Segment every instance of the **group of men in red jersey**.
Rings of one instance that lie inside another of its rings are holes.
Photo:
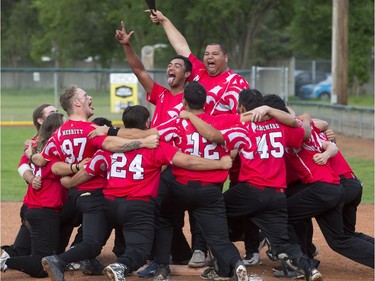
[[[110,129],[106,133],[131,138],[148,138],[126,141],[111,137],[87,137],[92,129],[88,119],[93,113],[90,97],[80,88],[71,87],[60,101],[70,120],[60,128],[42,154],[43,159],[51,160],[57,157],[66,163],[59,168],[63,175],[77,174],[72,178],[65,177],[62,182],[66,187],[79,189],[78,205],[83,215],[83,240],[77,246],[57,256],[47,256],[41,261],[45,270],[54,280],[64,280],[64,267],[68,262],[97,257],[109,234],[108,229],[121,226],[125,237],[125,251],[116,261],[105,268],[104,272],[110,280],[126,280],[126,275],[138,269],[152,253],[154,270],[150,271],[157,281],[168,280],[173,230],[187,209],[190,213],[193,230],[201,242],[192,246],[192,250],[205,252],[208,246],[215,263],[201,274],[202,279],[217,280],[248,280],[247,271],[237,250],[230,240],[227,220],[242,218],[255,224],[268,239],[274,256],[283,261],[287,269],[301,274],[308,280],[323,280],[317,267],[320,263],[313,258],[311,217],[315,217],[330,247],[339,253],[362,264],[373,267],[373,237],[355,233],[355,208],[359,204],[362,187],[343,158],[335,156],[337,152],[324,135],[325,128],[317,128],[308,115],[300,116],[300,125],[279,112],[275,113],[272,108],[283,109],[276,97],[269,96],[268,100],[255,90],[250,90],[245,79],[228,68],[228,53],[222,44],[214,43],[207,45],[202,63],[192,54],[185,39],[160,11],[154,11],[150,16],[154,23],[160,23],[178,55],[172,59],[167,68],[168,89],[153,81],[132,48],[130,41],[133,32],[126,33],[124,22],[116,33],[116,39],[122,44],[130,66],[147,93],[148,100],[156,106],[151,124],[152,130],[148,130],[148,116],[144,108],[136,106],[124,111],[123,118],[125,128],[137,128],[141,131]],[[241,166],[237,173],[238,184],[221,193],[231,165],[219,159],[229,155],[232,150],[237,151]],[[251,111],[251,122],[241,123],[243,115],[236,114]],[[177,149],[184,153],[197,156],[200,160],[180,155]],[[163,165],[170,166],[159,175],[154,177]],[[103,150],[93,153],[101,147],[112,152]],[[156,208],[157,222],[153,222]],[[200,172],[191,171],[192,165]],[[147,137],[156,133],[159,137]],[[93,158],[86,163],[85,157]],[[64,134],[64,130],[75,134]],[[78,137],[75,132],[83,132]],[[164,144],[169,141],[173,146]]]

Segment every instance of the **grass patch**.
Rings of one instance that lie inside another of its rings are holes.
[[[371,160],[359,158],[345,158],[353,170],[358,179],[362,182],[363,186],[362,202],[365,203],[373,203],[374,201],[374,160]]]
[[[35,127],[2,127],[1,130],[1,201],[21,201],[27,190],[27,184],[20,176],[17,171],[19,162],[23,153],[24,141],[31,138],[35,133]]]
[[[2,89],[1,96],[1,121],[32,121],[32,114],[35,108],[41,104],[48,103],[55,105],[54,89],[23,89],[19,90],[13,89]],[[85,89],[89,95],[93,97],[93,104],[95,113],[94,117],[102,116],[114,121],[121,121],[121,113],[110,113],[110,92],[101,92],[89,89]],[[59,105],[59,99],[57,96],[57,107],[60,112],[65,113]]]
[[[357,107],[374,108],[374,95],[364,95],[362,96],[349,96],[348,99],[348,105]],[[302,101],[319,103],[328,104],[332,103],[328,100],[320,100],[319,98],[313,99],[308,99],[304,100],[299,98],[295,96],[292,96],[288,97],[289,102],[290,101]]]
[[[365,107],[374,108],[374,95],[366,95],[364,96],[349,96],[348,101],[348,105],[355,106],[360,106]]]

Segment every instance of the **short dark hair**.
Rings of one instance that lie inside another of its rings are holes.
[[[184,91],[184,99],[190,108],[196,110],[203,109],[206,101],[206,91],[205,89],[199,82],[195,81],[191,81],[185,86]]]
[[[270,107],[284,111],[288,113],[289,113],[288,109],[287,109],[285,101],[278,95],[276,94],[268,94],[264,96],[264,104]]]
[[[143,130],[147,129],[147,128],[146,124],[148,119],[150,118],[150,114],[149,110],[145,107],[141,105],[135,105],[133,106],[129,106],[123,111],[122,118],[123,123],[125,128],[137,128]]]
[[[249,111],[264,104],[263,100],[263,96],[259,90],[255,89],[248,89],[250,88],[242,90],[239,94],[238,103],[238,105],[243,105],[247,111]]]
[[[192,70],[192,64],[188,58],[184,56],[180,55],[178,55],[174,56],[171,60],[172,61],[174,59],[180,59],[184,61],[185,67],[185,72],[191,72]]]
[[[221,50],[222,50],[222,51],[224,55],[227,54],[228,54],[228,50],[227,48],[223,43],[219,42],[212,42],[208,43],[206,47],[208,46],[215,45],[219,45]]]
[[[102,126],[106,125],[108,127],[112,127],[113,125],[112,126],[112,121],[111,121],[108,119],[104,117],[97,117],[95,118],[91,121],[97,125]]]

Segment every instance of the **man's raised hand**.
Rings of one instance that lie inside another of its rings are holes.
[[[121,30],[116,30],[115,39],[119,41],[121,45],[126,45],[130,44],[130,40],[134,33],[134,31],[132,31],[128,33],[126,32],[125,25],[123,21],[121,21]]]

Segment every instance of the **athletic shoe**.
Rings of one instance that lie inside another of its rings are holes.
[[[114,281],[126,281],[125,272],[125,271],[127,268],[124,264],[118,263],[113,263],[104,268],[103,272],[104,274],[109,280]]]
[[[65,267],[65,271],[72,271],[79,270],[81,265],[80,266],[80,262],[70,262],[72,263],[68,263]]]
[[[88,275],[103,275],[104,266],[96,259],[87,259],[80,262],[80,269],[83,274]]]
[[[197,268],[204,267],[206,263],[206,258],[205,253],[200,250],[195,250],[193,253],[191,258],[188,264],[188,267],[193,268]]]
[[[241,262],[243,261],[238,261],[236,264],[234,273],[234,277],[235,281],[248,281],[249,279],[245,265]]]
[[[203,273],[199,276],[203,279],[206,280],[223,281],[227,281],[231,279],[230,277],[223,277],[218,275],[216,271],[215,271],[213,267],[208,267],[210,268],[205,269]]]
[[[44,272],[45,270],[52,281],[65,281],[64,274],[63,274],[65,266],[65,263],[55,255],[51,256],[47,256],[43,258],[41,262],[44,270]]]
[[[170,270],[169,265],[159,265],[156,271],[155,272],[154,279],[152,280],[157,281],[168,281],[169,273],[170,275]]]
[[[6,264],[7,259],[11,258],[10,257],[9,254],[5,251],[4,250],[0,258],[0,270],[1,272],[5,272],[8,267]]]
[[[136,273],[138,277],[144,278],[153,277],[155,274],[155,272],[158,268],[158,264],[153,261],[152,261],[150,262],[149,262],[145,269],[141,270]]]
[[[285,278],[301,279],[305,279],[305,278],[304,274],[301,273],[287,268],[277,267],[279,268],[274,268],[272,269],[273,273],[274,276],[280,278],[280,277]]]
[[[321,273],[317,270],[319,269],[314,268],[313,270],[312,268],[311,274],[309,280],[312,281],[323,281],[323,277]]]
[[[249,266],[254,265],[258,265],[262,264],[259,253],[253,253],[251,254],[246,254],[242,261],[244,265]]]
[[[307,257],[302,257],[296,262],[285,253],[281,253],[277,255],[279,259],[280,259],[282,268],[284,269],[286,268],[292,271],[295,271],[305,276],[306,280],[311,276],[311,270],[312,268],[310,262]]]

